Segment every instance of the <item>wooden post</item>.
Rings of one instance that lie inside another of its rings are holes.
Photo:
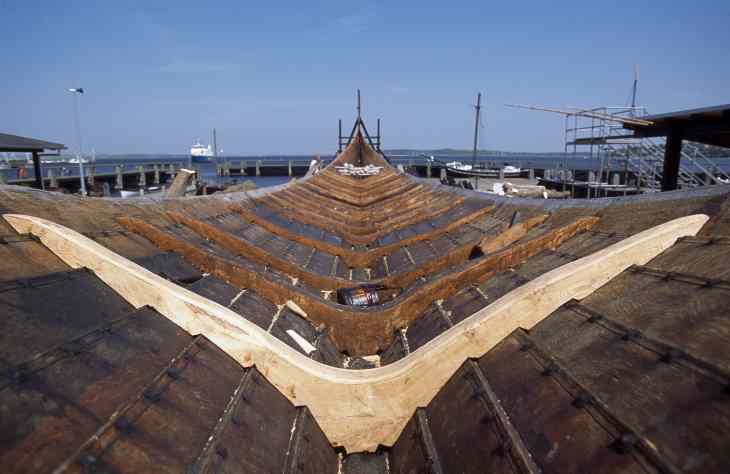
[[[159,165],[155,163],[153,168],[154,170],[154,183],[155,185],[159,185],[160,183],[160,172]]]
[[[123,189],[124,184],[122,166],[118,165],[115,168],[116,175],[115,190],[119,190]]]
[[[292,162],[290,159],[288,162],[288,176],[291,177],[293,173],[292,172]]]
[[[683,137],[681,130],[676,129],[669,132],[666,140],[661,189],[663,191],[670,191],[678,188],[678,179],[681,157],[681,153]]]
[[[186,170],[184,171],[180,171],[175,178],[175,179],[169,188],[166,192],[166,196],[177,197],[184,196],[188,186],[194,181],[195,173],[191,170]]]
[[[230,162],[226,160],[224,163],[224,176],[230,176]]]
[[[144,188],[146,184],[146,173],[144,165],[139,165],[138,168],[139,176],[138,180],[138,184],[140,188]]]
[[[95,164],[90,164],[87,169],[87,174],[86,179],[87,177],[87,183],[89,187],[93,187],[94,185]]]
[[[41,168],[40,159],[39,155],[37,151],[32,151],[32,157],[34,169],[35,187],[39,189],[43,189],[43,181]]]
[[[531,168],[530,170],[529,168],[528,178],[530,181],[534,181],[535,179],[535,172],[533,168]]]
[[[431,178],[432,174],[431,163],[430,159],[428,162],[427,160],[427,178]]]
[[[247,161],[244,160],[240,162],[240,175],[244,176],[247,175],[247,170],[246,172],[247,166]]]
[[[49,168],[47,172],[47,173],[49,180],[49,187],[54,188],[58,188],[58,180],[55,174],[55,170],[53,168]]]
[[[261,172],[260,167],[262,163],[262,161],[261,160],[257,160],[256,163],[256,170],[255,175],[257,176],[261,176]]]

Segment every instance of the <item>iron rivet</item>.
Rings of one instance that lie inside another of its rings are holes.
[[[544,367],[544,368],[542,372],[542,375],[546,376],[550,376],[558,372],[559,368],[556,364],[552,363],[551,363]]]
[[[519,350],[522,352],[526,352],[533,348],[534,344],[532,342],[528,341],[523,344],[522,345]]]
[[[572,403],[575,407],[580,409],[586,406],[591,403],[592,399],[591,395],[585,392],[580,392],[575,398]]]
[[[216,448],[216,452],[221,458],[226,459],[228,455],[227,448],[226,450],[225,446],[219,445]]]
[[[161,400],[161,394],[162,393],[151,390],[149,390],[144,393],[144,397],[150,401],[153,402],[157,402]]]
[[[115,421],[114,425],[117,430],[122,431],[126,431],[130,429],[131,425],[131,424],[126,418],[122,417],[120,417]]]
[[[24,371],[16,368],[12,368],[8,371],[8,375],[10,379],[19,384],[25,383],[28,379],[28,374]]]
[[[630,432],[626,432],[621,435],[614,443],[615,449],[620,453],[624,454],[630,452],[638,442],[638,438],[635,434]]]
[[[178,380],[180,378],[181,374],[181,373],[180,369],[174,367],[170,367],[166,372],[167,376],[174,380]]]
[[[677,359],[683,358],[684,354],[681,350],[674,348],[668,351],[661,356],[660,360],[665,363],[670,363]]]
[[[80,457],[78,462],[83,466],[91,466],[97,463],[97,458],[90,454],[85,454]]]

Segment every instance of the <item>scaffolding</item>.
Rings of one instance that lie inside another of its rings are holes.
[[[622,189],[626,192],[643,193],[661,191],[665,138],[639,138],[627,133],[621,121],[649,115],[643,106],[603,107],[576,109],[574,113],[565,113],[564,145],[565,157],[588,160],[593,168],[588,174],[588,178],[581,184],[587,188],[587,198],[608,196],[610,192]],[[678,183],[680,188],[690,188],[710,184],[719,184],[728,180],[728,176],[692,142],[686,142],[682,152]],[[563,190],[574,187],[577,182],[564,161],[562,176]]]

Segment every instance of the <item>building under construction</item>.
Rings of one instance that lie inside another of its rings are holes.
[[[9,186],[0,187],[0,302],[3,324],[0,334],[0,462],[3,472],[452,473],[516,472],[587,473],[721,473],[730,471],[730,186],[718,185],[602,200],[532,200],[481,194],[405,175],[389,164],[359,120],[332,164],[287,185],[253,191],[183,198],[92,199]]]

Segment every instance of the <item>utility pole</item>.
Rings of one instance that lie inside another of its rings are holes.
[[[77,158],[79,164],[80,180],[81,192],[82,196],[87,196],[87,192],[85,182],[83,161],[82,142],[80,124],[79,112],[78,110],[77,95],[85,93],[83,88],[71,88],[67,90],[72,94],[72,101],[74,120],[77,143],[78,147]]]

